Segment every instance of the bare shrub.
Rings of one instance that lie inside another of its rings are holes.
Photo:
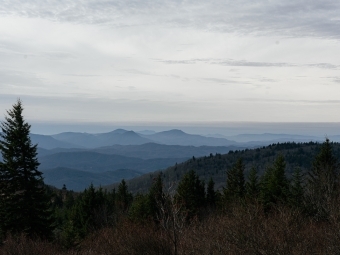
[[[123,220],[115,229],[109,228],[103,229],[95,233],[86,239],[81,245],[81,254],[89,255],[96,254],[103,254],[107,255],[122,254],[151,254],[168,255],[172,254],[172,246],[170,241],[161,229],[159,229],[152,225],[149,226],[137,224],[127,220]]]
[[[299,211],[286,207],[278,207],[274,209],[272,213],[268,215],[264,214],[261,206],[255,204],[249,207],[235,206],[229,213],[212,217],[201,223],[186,229],[181,245],[179,254],[339,254],[338,237],[331,234],[336,229],[328,223],[317,223],[305,217]]]
[[[53,255],[57,255],[61,254],[59,248],[54,245],[50,243],[37,239],[34,240],[29,238],[24,234],[20,234],[22,235],[14,236],[8,236],[1,247],[0,248],[0,254],[5,255],[44,255],[48,254]]]

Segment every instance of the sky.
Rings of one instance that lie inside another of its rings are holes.
[[[203,123],[250,122],[340,122],[340,1],[328,0],[299,0],[291,1],[281,0],[237,1],[221,0],[211,1],[123,0],[119,1],[97,0],[53,0],[49,1],[27,0],[0,0],[0,103],[0,120],[19,97],[25,108],[24,114],[27,120],[33,123],[89,124],[103,123],[116,126],[143,123]]]

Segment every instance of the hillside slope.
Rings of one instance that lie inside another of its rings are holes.
[[[54,154],[41,157],[39,160],[41,164],[39,169],[44,170],[59,167],[73,168],[76,169],[89,172],[102,172],[115,170],[122,169],[130,169],[145,173],[165,168],[178,162],[183,162],[188,158],[163,158],[159,159],[157,158],[144,160],[144,159],[108,154],[104,154],[88,151],[80,151],[78,152],[62,152]]]
[[[65,183],[67,189],[77,191],[82,191],[86,188],[88,188],[91,183],[95,186],[100,186],[107,185],[113,182],[120,182],[124,178],[131,178],[136,177],[142,175],[142,173],[133,170],[125,169],[120,169],[112,171],[108,171],[99,173],[88,172],[70,168],[60,167],[50,169],[43,171],[44,182],[57,188],[61,189]]]
[[[161,173],[165,184],[173,183],[177,184],[184,174],[190,170],[195,170],[202,180],[208,181],[212,177],[216,185],[215,187],[220,189],[225,186],[226,176],[226,170],[230,168],[235,163],[238,158],[242,158],[246,166],[245,175],[247,177],[249,171],[252,166],[255,166],[258,170],[258,174],[261,176],[267,167],[271,165],[275,158],[280,154],[284,155],[287,165],[287,172],[289,176],[293,172],[294,168],[299,167],[303,170],[309,169],[320,148],[320,144],[311,142],[309,143],[291,143],[275,144],[260,148],[254,149],[248,149],[240,151],[231,151],[227,154],[222,155],[218,154],[198,158],[194,158],[179,164],[172,166],[161,172],[160,171],[141,176],[137,178],[127,181],[129,188],[132,192],[143,192],[147,191],[156,176]],[[337,158],[340,158],[340,144],[334,142],[333,147],[333,151]],[[107,190],[117,186],[117,184],[106,186]]]

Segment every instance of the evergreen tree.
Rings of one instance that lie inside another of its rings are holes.
[[[150,188],[148,194],[144,195],[138,194],[135,196],[129,212],[131,218],[135,220],[140,221],[153,220],[158,223],[159,221],[159,216],[161,213],[160,211],[166,207],[165,205],[166,201],[166,196],[163,191],[163,182],[160,173],[154,180],[154,182]]]
[[[246,193],[247,197],[251,199],[255,199],[258,198],[260,190],[260,185],[259,180],[255,166],[252,166],[252,167],[249,173],[248,180],[245,186]]]
[[[245,166],[242,159],[240,158],[239,158],[232,168],[227,171],[227,180],[226,187],[224,190],[224,195],[225,199],[229,201],[232,200],[242,198],[244,197],[245,189],[245,181],[244,174]]]
[[[133,198],[132,194],[128,191],[128,187],[124,179],[123,179],[120,184],[119,184],[117,193],[116,194],[116,207],[122,212],[126,212],[128,209],[133,199]]]
[[[274,162],[272,166],[268,167],[262,178],[261,183],[261,198],[264,205],[267,208],[274,204],[280,203],[284,203],[287,201],[289,188],[288,187],[288,181],[285,175],[286,164],[283,156],[279,155]]]
[[[148,196],[143,194],[137,194],[134,198],[132,203],[129,209],[129,218],[137,222],[146,222],[150,216]]]
[[[212,178],[211,177],[208,183],[207,190],[207,205],[210,207],[214,208],[216,205],[216,201],[217,197],[216,193],[215,188],[214,189],[215,184]]]
[[[148,194],[148,202],[147,200],[148,206],[147,204],[148,210],[148,215],[155,219],[159,212],[159,206],[164,203],[163,182],[160,174],[156,177],[155,181],[151,187]]]
[[[307,207],[309,207],[309,211],[316,217],[320,219],[324,219],[328,217],[329,212],[332,201],[337,195],[339,188],[339,168],[337,160],[334,156],[332,150],[332,146],[328,138],[323,144],[319,153],[315,158],[313,163],[311,172],[309,174],[307,194]]]
[[[39,163],[37,159],[37,145],[32,145],[30,138],[30,125],[24,119],[22,114],[23,110],[22,104],[19,99],[16,104],[14,104],[12,109],[7,111],[8,116],[5,117],[5,121],[1,124],[2,134],[1,132],[0,149],[2,154],[3,160],[0,166],[0,198],[2,208],[0,214],[0,227],[3,232],[19,233],[23,232],[31,236],[50,237],[52,228],[51,212],[49,210],[49,205],[50,199],[46,193],[43,181],[42,174],[38,169]]]
[[[204,182],[200,180],[198,176],[193,169],[184,175],[178,186],[175,198],[176,202],[183,206],[183,208],[187,213],[187,219],[190,219],[198,214],[200,208],[205,207],[205,187]]]
[[[293,173],[290,188],[290,204],[295,207],[300,208],[303,206],[304,198],[304,186],[303,175],[300,168],[296,168]]]

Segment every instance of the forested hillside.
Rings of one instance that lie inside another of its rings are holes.
[[[295,168],[299,167],[304,172],[308,171],[311,167],[313,159],[320,149],[321,144],[311,142],[309,143],[280,143],[254,149],[250,149],[230,151],[228,154],[211,154],[207,156],[196,158],[194,157],[187,161],[170,167],[164,171],[159,171],[141,176],[127,181],[131,191],[135,193],[138,192],[145,192],[149,188],[155,178],[160,172],[164,180],[165,184],[176,183],[190,170],[194,170],[200,178],[207,183],[211,176],[218,190],[225,185],[226,177],[226,171],[241,157],[245,165],[245,175],[247,177],[251,168],[255,167],[260,177],[272,163],[279,154],[284,156],[287,164],[286,169],[287,176],[290,177]],[[340,143],[332,143],[335,156],[340,159]],[[106,186],[105,188],[111,189],[117,185]]]
[[[92,184],[82,192],[76,193],[64,187],[60,190],[45,185],[41,173],[38,169],[37,146],[32,144],[29,136],[30,126],[23,118],[21,101],[19,99],[1,126],[2,131],[0,145],[2,160],[0,167],[0,254],[35,254],[39,255],[52,254],[59,255],[94,254],[249,254],[338,254],[340,249],[339,241],[340,225],[340,187],[339,144],[330,142],[328,138],[322,144],[312,143],[299,144],[293,143],[273,144],[262,148],[231,151],[224,155],[218,154],[191,159],[181,164],[177,164],[163,172],[147,174],[128,183],[124,179],[113,189],[95,188]],[[77,163],[84,167],[90,167],[93,159],[88,155],[95,155],[105,168],[107,154],[92,152],[84,152],[87,156],[80,159]],[[80,153],[75,151],[65,157],[62,151],[58,161],[66,162],[69,155]],[[69,168],[58,168],[57,171],[68,174]],[[107,173],[99,178],[110,178],[111,173]]]
[[[77,194],[64,188],[60,190],[47,189],[46,195],[50,198],[54,221],[49,229],[54,231],[50,240],[33,238],[24,234],[26,230],[22,229],[23,234],[19,235],[8,225],[4,236],[6,240],[0,248],[2,254],[50,254],[61,255],[90,254],[270,254],[338,254],[340,247],[338,241],[340,228],[339,215],[340,189],[338,156],[339,144],[332,144],[327,140],[322,144],[279,144],[260,149],[232,152],[226,155],[218,155],[192,160],[169,169],[163,174],[156,173],[145,194],[132,194],[128,185],[124,180],[113,190],[109,192],[91,186],[83,192]],[[195,170],[183,171],[188,166],[194,167],[198,160],[205,168],[211,166],[210,170],[220,168],[219,161],[227,165],[223,187],[217,192],[212,178],[206,184]],[[250,167],[249,178],[245,177],[246,169],[256,163],[266,166],[264,171],[260,176],[255,167]],[[179,171],[183,175],[170,185],[168,171]],[[288,170],[294,169],[292,174]]]
[[[220,147],[202,146],[198,147],[190,146],[164,145],[151,143],[140,145],[116,145],[91,149],[86,149],[74,148],[70,149],[64,148],[57,148],[49,150],[38,148],[38,158],[40,163],[39,170],[43,173],[46,183],[61,189],[64,183],[69,189],[77,191],[82,191],[92,183],[96,186],[107,185],[126,179],[126,180],[150,172],[166,168],[175,164],[180,163],[194,156],[203,156],[212,153],[226,153],[236,148],[235,146],[225,147]],[[67,171],[60,171],[66,167]]]

